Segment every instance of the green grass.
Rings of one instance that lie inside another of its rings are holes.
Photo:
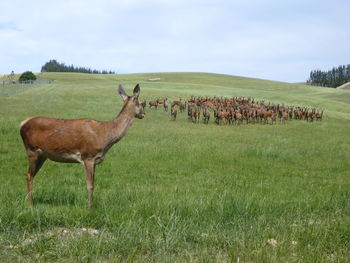
[[[45,73],[40,77],[53,80],[52,84],[9,91],[0,89],[1,120],[0,125],[0,157],[2,182],[0,186],[0,253],[2,262],[97,262],[238,262],[338,262],[349,262],[350,244],[350,91],[222,75],[198,73],[165,73],[118,75],[101,75]],[[26,186],[24,174],[28,166],[18,129],[19,123],[27,117],[41,115],[64,118],[89,118],[109,121],[117,115],[123,104],[115,89],[120,82],[130,94],[136,82],[141,84],[141,98],[153,99],[167,96],[170,100],[194,96],[249,96],[271,102],[300,106],[316,107],[325,109],[323,122],[290,121],[287,125],[261,125],[217,126],[212,121],[209,125],[188,123],[184,112],[174,123],[167,112],[147,109],[145,119],[135,121],[127,136],[110,150],[102,164],[97,167],[96,174],[94,210],[87,210],[87,193],[83,169],[80,165],[46,162],[34,180],[34,208],[29,207],[26,202]],[[151,82],[148,78],[160,77],[161,81]]]

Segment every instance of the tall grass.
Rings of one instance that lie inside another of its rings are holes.
[[[27,90],[0,97],[1,120],[0,127],[0,155],[2,183],[0,187],[0,253],[3,261],[70,262],[108,261],[113,262],[333,262],[348,262],[350,249],[350,162],[350,141],[349,137],[350,117],[350,91],[330,89],[213,74],[179,73],[117,75],[96,75],[47,73],[43,77],[54,80],[51,85],[33,87]],[[146,119],[135,121],[127,136],[110,150],[104,162],[96,168],[94,210],[88,211],[85,177],[82,166],[74,164],[60,164],[47,161],[34,180],[34,208],[29,207],[26,202],[26,185],[24,175],[28,165],[18,130],[19,123],[27,117],[41,115],[64,118],[90,118],[108,121],[117,115],[122,105],[115,88],[121,82],[130,94],[135,83],[141,84],[141,97],[148,100],[166,96],[171,100],[195,95],[214,96],[248,96],[278,103],[324,108],[326,113],[322,122],[289,121],[287,125],[263,125],[217,126],[212,121],[209,125],[189,123],[184,113],[175,121],[170,121],[170,114],[161,110],[147,109]],[[147,81],[153,77],[161,77],[159,82]]]

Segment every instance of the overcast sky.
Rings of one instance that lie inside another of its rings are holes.
[[[27,70],[39,72],[43,64],[52,58],[70,65],[83,66],[101,70],[105,69],[123,73],[164,72],[210,72],[291,82],[305,81],[312,69],[327,69],[344,64],[350,64],[350,0],[325,1],[321,0],[198,0],[152,0],[148,1],[126,0],[86,0],[58,1],[38,0],[26,1],[12,0],[0,2],[0,74],[7,74],[14,70],[17,74]]]

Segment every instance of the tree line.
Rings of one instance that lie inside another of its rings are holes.
[[[333,67],[332,70],[324,71],[319,70],[315,70],[311,71],[310,76],[311,77],[307,80],[307,84],[312,85],[335,88],[344,84],[350,81],[350,64],[346,65],[341,65],[337,67]]]
[[[41,68],[41,72],[75,72],[93,74],[115,74],[115,72],[110,70],[109,71],[105,70],[100,71],[95,69],[93,71],[91,68],[83,67],[78,67],[71,65],[69,66],[64,63],[60,63],[55,60],[50,60],[50,61],[44,64]]]

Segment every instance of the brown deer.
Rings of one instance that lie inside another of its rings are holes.
[[[133,96],[128,96],[120,84],[118,91],[124,102],[124,106],[116,118],[110,121],[98,121],[90,119],[77,119],[73,120],[44,117],[36,117],[30,118],[22,122],[20,126],[20,132],[25,148],[29,163],[29,167],[26,174],[28,191],[28,200],[31,205],[33,204],[32,193],[33,181],[34,177],[48,157],[52,161],[67,163],[81,163],[85,168],[89,206],[91,208],[93,200],[95,166],[103,161],[105,155],[111,147],[125,136],[135,117],[140,119],[144,118],[144,111],[138,99],[141,90],[138,83],[133,90]]]
[[[184,110],[185,112],[186,106],[186,102],[184,103],[180,103],[179,107],[180,109],[181,114]]]
[[[243,115],[237,110],[236,109],[234,116],[235,121],[236,119],[236,124],[239,125],[239,124],[243,124]]]
[[[173,101],[171,104],[172,107],[176,105],[180,106],[181,102],[182,104],[181,100],[177,101]]]
[[[315,115],[316,121],[322,121],[323,115],[324,110],[319,111],[321,110],[317,110],[317,111]]]
[[[199,122],[200,116],[200,111],[199,107],[194,107],[196,108],[192,108],[192,122],[196,123]]]
[[[168,98],[164,99],[163,104],[164,111],[166,111],[167,113],[168,109],[168,104],[167,99]]]
[[[177,109],[175,107],[171,107],[171,112],[172,120],[175,121],[177,116]]]
[[[289,115],[288,111],[284,110],[283,112],[282,110],[282,118],[281,119],[284,124],[285,124],[288,119]]]
[[[203,120],[205,124],[208,124],[210,119],[210,112],[208,108],[208,106],[205,106],[203,110]]]
[[[218,125],[222,124],[222,121],[225,120],[225,123],[228,124],[228,121],[230,117],[230,112],[229,112],[218,110],[216,114],[216,122]]]
[[[272,113],[270,115],[271,121],[272,126],[274,122],[276,125],[277,113],[273,111],[269,111]]]
[[[140,103],[142,107],[142,108],[144,112],[146,107],[147,103],[146,105],[146,100],[145,100],[141,102]]]
[[[159,98],[155,101],[159,104],[164,104],[164,103],[167,99],[168,98],[163,99]]]
[[[158,104],[158,102],[156,101],[150,101],[149,104],[149,108],[155,107],[157,110]]]

